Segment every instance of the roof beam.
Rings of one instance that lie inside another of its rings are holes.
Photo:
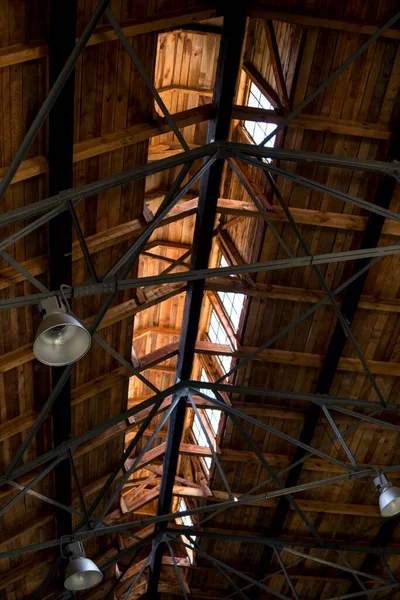
[[[208,141],[214,140],[218,141],[228,139],[231,122],[233,100],[241,63],[242,49],[246,26],[246,6],[242,3],[233,14],[224,3],[224,23],[218,60],[213,102],[213,114],[208,131]],[[191,259],[191,268],[198,269],[207,267],[211,250],[212,236],[224,164],[224,158],[218,158],[201,179]],[[192,370],[197,335],[204,291],[204,279],[188,283],[186,295],[176,374],[177,381],[189,377]],[[181,397],[169,420],[166,453],[158,506],[158,515],[166,514],[170,512],[174,482],[178,461],[180,441],[183,433],[186,407],[186,397]],[[148,589],[148,596],[157,599],[164,546],[163,542],[153,549]],[[162,532],[163,525],[157,529]]]
[[[129,37],[162,30],[179,28],[188,24],[215,17],[218,13],[214,8],[195,11],[196,10],[184,8],[167,13],[163,12],[147,18],[134,20],[124,23],[121,27],[125,35]],[[31,42],[22,44],[17,44],[4,48],[0,50],[0,68],[9,66],[37,59],[48,55],[48,46],[44,40],[36,40]],[[103,25],[98,27],[95,32],[88,41],[88,46],[96,45],[101,43],[118,39],[116,34],[112,27]]]
[[[346,503],[341,503],[336,501],[332,502],[320,500],[298,499],[296,495],[296,501],[300,508],[307,512],[312,512],[370,518],[380,518],[380,511],[377,505],[373,505]],[[200,499],[206,502],[217,503],[228,502],[230,499],[228,492],[212,489],[209,494],[204,492],[204,490],[197,487],[193,487],[181,485],[174,485],[172,491],[173,496],[194,499]],[[271,498],[260,499],[252,501],[249,495],[248,508],[275,508],[279,502],[275,499]],[[158,488],[150,492],[146,492],[145,497],[140,496],[137,501],[137,507],[143,507],[147,503],[155,499],[159,493]],[[136,503],[132,503],[132,509],[128,506],[128,512],[135,512]],[[244,494],[232,491],[233,496],[239,498]],[[184,453],[191,456],[194,456],[189,448]]]
[[[324,363],[325,359],[324,355],[303,352],[299,352],[276,349],[266,349],[259,353],[253,360],[278,364],[283,364],[304,367],[321,368]],[[213,356],[222,355],[240,359],[245,358],[257,350],[257,347],[249,346],[243,346],[233,352],[229,345],[217,344],[206,341],[196,341],[194,349],[195,353]],[[149,368],[178,354],[178,342],[173,342],[150,353],[141,358],[141,364],[142,368]],[[394,361],[384,361],[368,360],[367,363],[372,373],[379,375],[395,376],[400,376],[400,364]],[[364,369],[358,358],[341,357],[338,363],[338,370],[364,373]]]
[[[268,46],[270,59],[274,73],[276,83],[281,101],[285,108],[289,108],[290,102],[287,89],[286,82],[284,77],[282,65],[275,33],[273,22],[270,20],[262,20],[263,24]]]
[[[245,61],[243,64],[243,69],[253,83],[259,88],[262,93],[276,109],[283,112],[285,107],[282,102],[276,90],[270,85],[256,68],[250,61]]]
[[[143,123],[82,142],[74,144],[73,162],[76,163],[108,152],[144,141],[171,131],[170,126],[163,117],[158,120],[147,123]],[[16,183],[48,172],[49,168],[47,158],[39,156],[22,162],[12,182]],[[190,109],[172,115],[179,129],[209,120],[211,112],[211,103],[203,106]],[[0,181],[8,170],[8,166],[0,168]],[[157,156],[150,147],[149,154],[149,160],[156,160]]]
[[[383,24],[369,23],[364,20],[338,18],[335,16],[331,16],[325,12],[323,14],[309,11],[292,9],[286,7],[280,8],[276,6],[268,6],[253,0],[248,10],[251,17],[256,18],[267,19],[291,23],[307,27],[318,27],[337,30],[357,34],[373,35]],[[385,37],[400,40],[400,29],[396,28],[391,28],[381,35]]]
[[[69,77],[58,96],[48,116],[49,195],[54,195],[73,187],[73,154],[75,77]],[[49,59],[48,63],[49,75],[49,87],[52,88],[75,46],[77,14],[77,0],[72,0],[60,5],[58,0],[51,0],[49,6]],[[69,210],[51,219],[49,226],[49,263],[50,289],[57,289],[63,284],[72,285],[72,219]],[[53,445],[57,447],[70,438],[72,430],[71,403],[71,381],[70,376],[63,386],[52,409]],[[72,500],[71,465],[70,460],[63,460],[54,468],[55,500],[60,503],[69,506]],[[72,515],[55,507],[58,536],[70,535],[72,531]],[[65,367],[51,367],[51,385],[53,392],[65,372]]]
[[[206,289],[214,291],[228,291],[245,294],[250,297],[256,297],[276,299],[294,302],[311,303],[318,303],[324,296],[324,292],[319,290],[306,289],[280,285],[255,283],[251,288],[236,279],[214,278],[206,282]],[[400,312],[400,300],[396,299],[376,297],[368,295],[362,295],[360,300],[359,307],[366,310],[371,310],[391,312],[397,313]],[[338,299],[339,307],[341,304],[340,298]]]
[[[282,364],[302,367],[321,368],[325,359],[324,355],[304,352],[299,352],[276,349],[266,349],[259,353],[253,360],[277,364]],[[194,353],[212,356],[223,355],[241,359],[245,358],[258,349],[252,346],[245,346],[233,351],[229,346],[205,341],[196,341]],[[0,358],[0,373],[8,371],[34,359],[31,343],[7,354]],[[149,369],[173,357],[178,355],[178,342],[174,342],[158,349],[140,358],[141,370]],[[393,361],[366,360],[372,374],[394,377],[400,377],[400,363]],[[358,358],[341,357],[336,368],[340,371],[363,373],[365,369]],[[128,314],[138,314],[136,309]]]
[[[299,128],[317,131],[325,131],[337,134],[349,135],[379,139],[390,139],[392,132],[389,125],[385,124],[376,124],[339,118],[326,117],[321,115],[303,114],[299,114],[290,121],[287,126],[290,128]],[[273,123],[278,125],[283,121],[284,117],[271,110],[254,107],[235,105],[233,111],[233,118],[239,120],[246,120]]]

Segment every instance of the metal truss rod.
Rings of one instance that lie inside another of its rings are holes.
[[[179,192],[179,188],[188,174],[194,162],[190,162],[184,165],[161,204],[156,214],[144,232],[138,238],[116,264],[109,270],[103,279],[107,279],[115,274],[124,263],[133,256],[137,257],[146,244],[151,235],[165,217],[177,203],[190,189],[194,184],[211,166],[215,160],[215,155],[207,160],[202,166],[189,180]]]
[[[326,79],[308,96],[286,117],[282,121],[259,145],[263,146],[274,136],[287,126],[290,121],[294,118],[320,94],[333,81],[350,65],[374,43],[389,29],[397,22],[400,17],[400,12],[398,12],[380,28],[363,44],[339,67]]]
[[[184,596],[185,600],[188,600],[184,582],[178,567],[175,556],[171,545],[167,540],[166,545],[167,547],[171,556],[175,572],[181,588],[183,596]]]
[[[342,201],[386,218],[389,218],[400,223],[400,215],[378,204],[366,201],[336,189],[295,173],[291,173],[285,170],[263,162],[253,160],[253,159],[240,155],[239,159],[246,163],[259,168],[270,174],[273,173],[289,180],[320,192],[325,193]],[[274,183],[274,189],[277,187]]]
[[[104,599],[105,600],[112,600],[115,598],[114,593],[117,587],[137,558],[141,550],[141,548],[139,548],[132,556],[128,563],[119,575]]]
[[[328,154],[283,148],[277,148],[263,147],[252,144],[233,142],[225,142],[223,145],[227,157],[243,160],[242,156],[250,156],[274,159],[278,161],[302,162],[330,167],[345,168],[377,173],[385,176],[385,174],[397,179],[400,175],[400,168],[394,163],[365,159],[361,159],[344,156],[340,156]]]
[[[290,258],[293,256],[286,244],[280,235],[272,222],[269,217],[267,212],[255,194],[252,188],[241,172],[231,159],[228,159],[228,163],[234,173],[235,173],[242,185],[250,196],[253,202],[262,216],[267,226],[270,230],[279,244]]]
[[[83,494],[82,488],[80,484],[78,475],[72,453],[69,448],[68,453],[69,459],[73,476],[77,490],[82,510],[87,528],[90,529],[92,528],[90,521],[89,513],[88,512]]]
[[[359,466],[350,450],[339,429],[328,409],[325,405],[322,405],[322,410],[333,430],[337,439],[341,442],[340,443],[351,463],[355,468],[359,468]]]
[[[351,330],[350,324],[342,312],[335,298],[318,266],[313,265],[313,270],[327,295],[336,314],[345,336],[349,339],[354,350],[357,355],[378,398],[384,408],[386,405],[385,400],[377,383],[371,372],[362,352]],[[287,204],[284,200],[270,172],[266,173],[269,183],[278,199],[279,203],[294,231],[303,249],[308,256],[313,257],[312,253],[305,240]],[[339,432],[338,440],[339,439],[346,452],[350,457],[352,463],[354,460]],[[328,418],[332,426],[335,427],[332,423],[332,418],[329,416]]]
[[[124,475],[113,494],[103,508],[96,522],[96,527],[101,525],[103,519],[112,505],[114,501],[119,495],[130,476],[134,472],[143,456],[147,451],[152,443],[156,438],[162,428],[170,417],[174,410],[180,399],[180,393],[175,395],[169,408],[160,420],[151,436],[143,446],[130,467],[129,468]],[[143,432],[144,428],[141,428],[141,433]],[[141,436],[135,436],[139,438]],[[155,414],[151,416],[155,416]]]
[[[129,42],[122,29],[109,8],[106,11],[107,18],[112,26],[125,49],[129,55],[137,70],[144,81],[147,87],[154,98],[168,123],[185,151],[189,151],[190,149],[184,137],[178,128],[172,116],[168,110],[160,95],[154,85],[152,80],[147,73],[142,64],[133,47]]]
[[[310,554],[306,554],[302,552],[289,547],[285,547],[285,552],[304,558],[320,564],[347,572],[353,573],[371,580],[386,584],[388,583],[387,579],[382,578],[374,575],[345,566],[325,560]]]
[[[295,599],[295,600],[299,600],[295,587],[286,568],[280,555],[280,553],[278,549],[274,545],[274,552],[283,572],[290,588]]]
[[[359,553],[365,554],[370,553],[380,556],[400,555],[400,547],[359,546],[351,544],[329,542],[325,540],[323,549],[315,542],[298,539],[282,539],[260,536],[254,536],[242,534],[236,534],[224,533],[220,531],[214,532],[200,529],[195,527],[177,528],[172,526],[167,528],[167,533],[173,535],[178,536],[185,535],[185,537],[193,536],[206,539],[242,543],[268,545],[284,549],[289,548],[304,548],[323,551],[330,550]],[[301,558],[306,560],[314,558],[307,554]],[[341,567],[343,570],[347,567]],[[386,580],[381,580],[386,583]]]
[[[0,216],[0,227],[4,227],[22,220],[26,220],[55,209],[55,214],[44,215],[45,223],[53,216],[68,209],[68,201],[75,205],[82,199],[108,190],[149,176],[165,170],[215,154],[219,149],[219,144],[213,143],[198,148],[149,163],[124,172],[113,175],[76,188],[68,189],[46,199],[38,201],[17,209],[8,212]],[[10,241],[9,245],[15,242]]]
[[[144,432],[153,418],[156,414],[163,400],[163,399],[156,401],[148,415],[144,420],[136,434],[129,444],[125,451],[123,453],[121,458],[115,466],[113,470],[108,477],[104,485],[92,503],[89,509],[89,515],[92,515],[97,508],[114,481],[126,460],[131,454],[139,442],[142,438]]]
[[[153,552],[152,550],[149,555],[143,564],[141,568],[134,579],[131,585],[129,586],[127,591],[124,596],[123,600],[128,600],[129,597],[137,582],[139,581],[145,570],[148,566],[152,558]]]
[[[277,334],[268,340],[257,349],[244,359],[240,361],[226,373],[217,380],[216,383],[220,383],[254,359],[263,350],[269,347],[273,343],[285,335],[300,323],[329,301],[329,296],[326,296],[315,304],[284,328],[280,330]],[[345,289],[365,274],[382,259],[378,258],[376,260],[364,262],[364,266],[356,271],[352,276],[332,291],[332,295],[336,295]]]
[[[371,248],[342,252],[317,255],[313,257],[296,257],[292,259],[284,259],[272,261],[239,265],[232,265],[225,267],[190,270],[190,271],[130,279],[122,279],[115,281],[89,285],[84,284],[73,287],[65,291],[65,295],[68,299],[121,291],[122,290],[171,283],[188,282],[193,282],[210,278],[248,273],[255,273],[268,272],[282,269],[310,267],[316,264],[324,264],[373,258],[383,258],[388,256],[400,254],[400,243],[394,245],[375,248]],[[8,300],[0,301],[0,310],[6,310],[40,303],[45,298],[62,294],[59,290],[53,290],[47,293],[40,293],[18,297]],[[322,304],[328,302],[328,298],[313,306],[313,312]],[[351,279],[353,280],[358,277],[359,273]],[[350,279],[343,286],[349,285]],[[337,289],[332,293],[338,293]]]
[[[51,505],[71,513],[71,514],[79,517],[83,517],[83,513],[80,511],[55,501],[48,497],[35,491],[31,489],[27,491],[27,494],[37,498],[43,502],[47,503]],[[23,490],[25,486],[9,479],[6,483],[12,487],[16,489]]]
[[[0,510],[0,517],[4,515],[13,505],[26,495],[29,491],[55,468],[59,464],[61,460],[60,458],[56,458],[53,462],[48,465],[44,470],[25,486],[23,486],[20,492],[15,496],[4,506]]]
[[[98,283],[99,279],[89,250],[81,228],[79,220],[77,216],[73,205],[71,201],[68,201],[68,209],[70,213],[73,226],[75,230],[86,264],[91,278],[94,282]]]
[[[382,597],[380,600],[389,596],[398,591],[399,586],[400,588],[400,583],[394,583],[383,586],[377,588],[373,588],[360,591],[330,598],[326,600],[349,600],[353,598],[357,598],[363,596],[374,594],[385,591],[391,590],[389,594]]]
[[[280,547],[321,549],[318,543],[295,539],[288,539],[284,540],[277,538],[261,537],[207,532],[192,526],[185,529],[175,529],[172,525],[165,532],[179,536],[183,535],[236,542],[242,542],[252,544],[270,545]],[[134,521],[81,532],[76,532],[69,538],[64,539],[63,544],[72,541],[83,541],[92,537],[99,537],[113,533],[130,533],[130,530],[151,525],[158,522],[171,520],[174,524],[175,518],[199,513],[211,509],[215,509],[216,505],[205,507],[199,507],[195,509],[173,513]],[[370,554],[382,556],[400,555],[400,548],[384,546],[357,546],[345,543],[337,544],[325,541],[323,550],[329,550]],[[7,558],[54,547],[59,547],[61,539],[57,538],[48,541],[23,547],[11,549],[0,553],[0,560]],[[126,549],[124,556],[129,553]],[[229,503],[233,506],[238,503]]]
[[[190,404],[200,424],[200,426],[206,439],[208,446],[210,450],[217,469],[230,499],[234,501],[234,497],[226,477],[216,453],[211,439],[200,415],[197,407],[193,400],[191,393],[189,393],[188,396]]]
[[[156,394],[161,391],[135,367],[132,363],[128,361],[123,357],[113,348],[100,336],[97,334],[93,334],[93,339],[107,352],[112,356],[129,371],[136,377],[145,385],[151,389]]]
[[[233,407],[215,398],[208,397],[209,401],[216,406],[223,410],[230,415],[234,415],[245,420],[253,425],[257,426],[264,430],[281,438],[301,448],[341,467],[350,473],[354,473],[358,472],[355,468],[344,463],[323,452],[300,441],[285,433],[257,420],[249,415],[245,415]],[[374,474],[371,470],[370,474]]]
[[[73,70],[88,41],[105,12],[111,0],[99,0],[98,4],[76,45],[53,85],[46,99],[37,114],[9,167],[0,185],[0,202],[3,198],[7,189],[11,182],[27,152],[35,139],[38,132],[42,126],[56,100]]]
[[[212,565],[219,574],[227,581],[230,586],[232,586],[236,593],[240,595],[243,600],[248,600],[248,598],[235,582],[227,575],[217,562],[213,561],[208,555],[207,559]],[[201,549],[192,539],[191,543],[194,550]]]
[[[28,271],[17,261],[10,255],[5,251],[0,251],[0,256],[28,280],[31,284],[42,292],[47,292],[48,288],[44,285],[35,277]]]
[[[232,567],[214,557],[210,556],[204,551],[196,544],[194,544],[191,546],[187,544],[180,539],[169,534],[168,535],[169,538],[178,544],[189,549],[195,548],[197,553],[198,554],[210,562],[211,564],[220,566],[222,568],[227,570],[246,581],[251,583],[256,586],[260,589],[266,592],[283,600],[290,600],[289,597],[253,579],[245,574],[240,572]]]
[[[139,405],[134,406],[127,410],[119,414],[102,424],[97,426],[62,444],[58,447],[52,449],[38,457],[37,457],[15,469],[14,477],[18,478],[46,463],[53,458],[65,454],[69,447],[74,452],[80,445],[92,439],[117,424],[127,420],[143,410],[152,406],[160,398],[164,399],[180,390],[183,385],[177,384],[153,396],[144,401]],[[9,478],[5,475],[0,476],[0,485],[6,484]]]
[[[21,460],[25,451],[39,430],[43,422],[49,413],[65,384],[69,379],[76,364],[66,366],[63,371],[52,391],[52,392],[43,406],[39,414],[24,440],[14,456],[4,475],[0,480],[0,485],[3,479],[5,480],[10,479],[14,477],[14,472]],[[15,474],[15,478],[19,477]]]
[[[207,389],[214,391],[230,393],[245,394],[270,398],[278,398],[290,400],[297,400],[314,403],[320,406],[325,405],[329,406],[335,411],[337,405],[365,408],[382,412],[383,408],[376,402],[330,396],[323,394],[317,394],[287,391],[285,390],[276,390],[269,388],[249,387],[232,384],[226,384],[215,382],[207,382],[192,380],[182,381],[182,384],[190,388],[197,394],[201,395],[206,399],[212,401],[213,397],[199,393],[201,389]],[[375,419],[372,421],[368,415],[346,411],[345,413],[358,419],[372,422],[379,425],[397,428],[395,425]],[[389,403],[385,409],[399,413],[400,409],[400,405]],[[339,412],[345,409],[338,408]]]
[[[282,569],[279,570],[269,574],[260,581],[263,582],[268,580],[277,575],[283,574],[283,573]],[[286,566],[287,569],[291,568],[300,564],[305,559],[300,559],[298,560],[293,562]],[[252,584],[248,584],[248,585],[240,589],[243,591],[245,591],[250,588],[253,587]],[[224,597],[223,600],[228,600],[237,594],[234,593]]]
[[[271,467],[261,451],[258,448],[250,435],[240,422],[240,421],[236,416],[231,414],[230,417],[234,425],[239,431],[249,447],[256,455],[267,472],[269,476],[280,489],[284,489],[284,485],[280,478]],[[323,540],[317,531],[306,516],[304,512],[290,494],[288,494],[287,499],[303,521],[319,544],[323,545]],[[220,401],[223,401],[219,392],[216,392],[217,396]]]

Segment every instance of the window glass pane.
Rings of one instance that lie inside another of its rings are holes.
[[[245,121],[244,124],[245,128],[250,136],[256,144],[259,144],[275,129],[276,125],[272,123],[265,123],[250,121]],[[249,96],[247,106],[252,107],[273,110],[273,107],[269,101],[261,92],[252,81],[250,88]],[[274,135],[265,145],[272,148],[275,144],[276,138]],[[270,159],[264,159],[269,163]]]
[[[231,322],[235,332],[237,332],[239,325],[242,308],[244,303],[245,295],[239,293],[227,292],[217,292],[221,302]],[[221,257],[220,266],[224,266],[228,263],[223,255]]]
[[[264,95],[260,93],[260,104],[262,108],[269,110],[273,110],[273,106],[272,105],[269,101]]]
[[[259,100],[254,94],[250,93],[249,95],[248,106],[258,108],[260,103],[259,104]]]

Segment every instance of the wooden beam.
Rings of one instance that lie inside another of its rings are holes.
[[[270,60],[274,73],[277,88],[281,101],[285,108],[289,108],[290,103],[286,83],[284,76],[277,42],[273,22],[270,20],[262,20],[266,36]]]
[[[237,265],[244,264],[243,259],[229,235],[225,230],[219,228],[217,235],[217,241],[223,254],[227,260],[228,263],[232,265]],[[243,280],[243,281],[247,287],[253,287],[254,283],[252,276],[248,273],[244,273],[238,277]],[[258,215],[260,213],[257,211]]]
[[[213,93],[213,90],[209,88],[204,88],[189,86],[172,84],[172,85],[167,86],[157,89],[160,94],[172,92],[184,93],[191,94],[202,97],[212,97]]]
[[[278,109],[283,112],[285,108],[277,92],[273,88],[265,79],[250,61],[245,61],[243,64],[243,69],[248,76],[251,80],[259,89],[262,93],[276,109]]]
[[[275,349],[266,349],[259,354],[254,360],[258,361],[297,366],[315,368],[319,369],[322,365],[325,358],[323,355],[303,352],[298,352]],[[244,346],[239,349],[232,351],[228,345],[216,344],[206,341],[196,341],[195,353],[213,356],[222,355],[234,358],[245,358],[257,350],[257,347],[248,346]],[[178,354],[178,343],[171,343],[150,353],[141,359],[142,369],[146,364],[148,368]],[[400,375],[400,363],[392,361],[386,361],[366,360],[372,374],[396,377]],[[358,358],[341,357],[339,364],[338,369],[344,371],[363,373],[364,369]]]
[[[315,354],[274,349],[267,349],[259,354],[255,360],[277,364],[283,364],[304,367],[308,367],[320,369],[325,359],[324,355]],[[245,358],[256,350],[256,347],[243,347],[235,351],[231,351],[230,347],[205,341],[198,341],[196,344],[196,353],[212,355],[225,355],[234,358]],[[400,362],[367,360],[367,364],[373,374],[396,377],[400,375]],[[364,373],[363,367],[358,358],[353,358],[341,357],[337,370]]]
[[[300,288],[270,284],[264,284],[256,283],[253,287],[248,287],[238,280],[233,278],[214,278],[206,282],[206,289],[214,291],[228,291],[245,294],[250,297],[258,297],[305,303],[317,303],[325,296],[324,292],[319,290],[307,290]],[[400,313],[400,300],[396,299],[376,297],[362,294],[359,307],[366,310],[384,311],[396,313]],[[340,298],[338,302],[340,306]]]
[[[160,118],[157,122],[143,123],[82,142],[74,144],[73,161],[75,163],[118,149],[144,141],[171,131],[170,127],[164,118]],[[48,172],[48,161],[42,155],[22,162],[12,182],[16,183]],[[179,129],[208,120],[211,114],[211,103],[178,113],[172,115]],[[180,148],[171,144],[150,148],[149,153],[149,162],[180,152]],[[9,166],[0,168],[0,181],[7,171]]]
[[[289,122],[288,127],[293,128],[309,129],[315,131],[326,131],[337,134],[371,138],[386,140],[390,139],[392,132],[388,124],[377,124],[338,118],[334,118],[308,114],[300,114]],[[278,124],[282,121],[284,117],[271,110],[254,107],[235,105],[233,111],[233,118],[242,121],[248,120]]]
[[[302,510],[309,512],[352,516],[370,518],[381,518],[379,507],[375,505],[344,503],[335,501],[331,502],[319,500],[307,500],[296,497],[296,501]],[[176,484],[173,488],[173,495],[177,497],[196,499],[200,499],[216,503],[229,501],[229,495],[226,491],[211,490],[211,496],[205,495],[203,491],[196,487],[190,487]],[[249,503],[248,507],[263,508],[274,508],[277,504],[277,499],[263,499]],[[233,496],[240,498],[242,494],[232,491]]]
[[[366,228],[367,218],[361,216],[297,208],[293,207],[291,211],[294,217],[299,224],[311,225],[348,230],[362,231]],[[92,254],[137,236],[143,232],[146,226],[143,219],[135,219],[129,222],[116,226],[105,231],[88,237],[86,241],[89,249]],[[244,202],[235,200],[220,198],[218,202],[217,210],[220,214],[247,217],[262,218],[256,207],[250,202]],[[160,224],[160,228],[164,226],[195,214],[197,206],[197,198],[179,203]],[[0,270],[0,291],[25,279],[11,267]],[[30,272],[36,276],[46,271],[47,263],[47,256],[43,255],[21,263]],[[400,236],[400,223],[387,219],[383,227],[383,234]],[[272,221],[281,222],[286,222],[286,218],[278,206],[274,206],[274,212],[270,213],[269,217]],[[76,241],[73,245],[73,261],[83,258],[79,245]]]
[[[254,18],[267,19],[279,21],[301,25],[305,27],[318,27],[353,33],[357,35],[363,34],[368,35],[373,35],[384,23],[369,23],[363,20],[339,18],[335,16],[331,16],[326,12],[320,14],[313,12],[302,10],[291,9],[286,7],[268,6],[253,0],[250,5],[248,11],[249,16]],[[400,38],[400,29],[396,28],[391,28],[382,34],[382,37],[399,40]]]
[[[231,159],[231,161],[235,166],[237,168],[246,184],[263,208],[269,212],[273,212],[274,209],[269,202],[265,194],[260,185],[255,182],[250,174],[248,166],[241,161],[236,159]]]
[[[151,123],[143,123],[96,138],[75,144],[74,149],[74,162],[78,162],[108,152],[152,138],[171,131],[170,126],[164,118],[160,118],[159,121]],[[208,120],[211,114],[211,103],[174,114],[172,116],[176,124],[179,129]]]
[[[127,37],[135,36],[166,29],[173,29],[199,21],[215,17],[217,13],[216,9],[213,8],[196,11],[191,9],[176,10],[169,13],[160,13],[153,16],[142,19],[132,20],[121,25],[122,30]],[[5,67],[37,59],[48,55],[48,47],[44,40],[36,40],[28,43],[9,46],[0,50],[0,67]],[[117,35],[112,27],[102,25],[97,28],[95,33],[91,37],[88,42],[88,46],[96,45],[101,43],[118,39]]]

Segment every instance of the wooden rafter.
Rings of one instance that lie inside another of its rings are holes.
[[[271,20],[262,20],[269,50],[269,55],[275,77],[276,84],[281,101],[284,107],[288,109],[290,102],[280,56],[273,23]]]
[[[283,112],[285,107],[282,102],[277,91],[271,86],[260,73],[253,64],[249,61],[245,61],[243,64],[243,69],[246,73],[252,82],[259,88],[262,93],[276,109],[278,109]]]

